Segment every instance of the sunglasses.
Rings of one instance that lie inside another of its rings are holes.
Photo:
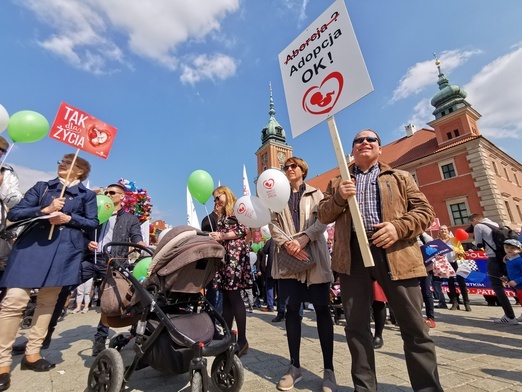
[[[369,143],[373,143],[378,141],[379,139],[376,137],[366,136],[368,137],[361,137],[354,139],[353,143],[356,144],[360,144],[364,142],[365,140]]]
[[[104,195],[108,196],[107,195],[113,196],[117,194],[121,194],[120,192],[112,191],[106,191],[105,190]]]
[[[295,170],[298,166],[299,168],[299,165],[295,163],[294,163],[287,165],[283,166],[283,169],[285,172],[289,170],[290,169]]]
[[[59,165],[64,164],[68,166],[72,164],[72,161],[66,160],[58,160],[57,163]]]
[[[223,194],[220,195],[215,197],[214,198],[214,202],[217,203],[220,199],[220,198]]]
[[[0,148],[0,153],[1,151],[4,155],[7,151],[7,150],[8,149]]]

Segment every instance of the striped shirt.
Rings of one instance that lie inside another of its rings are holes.
[[[380,173],[380,167],[378,163],[375,163],[365,174],[356,164],[354,167],[354,174],[356,182],[356,197],[365,229],[368,232],[375,232],[374,225],[380,223],[381,223],[380,198],[377,178]]]

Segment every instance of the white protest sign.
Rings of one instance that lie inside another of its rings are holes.
[[[279,59],[292,133],[294,138],[308,130],[373,91],[373,87],[367,70],[344,2],[337,0],[283,51],[279,55]]]

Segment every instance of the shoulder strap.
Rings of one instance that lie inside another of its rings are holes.
[[[480,222],[477,224],[482,224],[488,227],[493,230],[493,229],[497,229],[498,230],[499,228],[493,225],[489,224],[485,222]],[[489,248],[495,252],[497,251],[496,247],[492,247],[483,237],[482,241],[483,239],[484,244],[488,246]]]
[[[6,207],[3,201],[1,199],[0,201],[0,208],[1,210],[0,215],[1,213],[0,222],[0,230],[4,230],[6,227],[6,218],[7,214]]]

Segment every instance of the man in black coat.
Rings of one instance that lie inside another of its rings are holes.
[[[138,218],[133,214],[126,212],[122,209],[122,203],[125,197],[125,190],[120,184],[111,184],[106,189],[104,193],[106,196],[110,197],[114,204],[114,209],[113,213],[109,219],[97,228],[87,246],[89,252],[82,264],[81,270],[82,282],[85,282],[92,278],[104,278],[107,272],[106,265],[107,261],[112,258],[127,258],[129,253],[129,247],[111,247],[106,255],[102,253],[104,245],[110,242],[129,242],[136,243],[143,246],[147,246],[142,237],[141,228]],[[105,345],[109,332],[109,327],[103,324],[100,319],[94,339],[93,350],[92,356],[96,356],[105,349]]]

